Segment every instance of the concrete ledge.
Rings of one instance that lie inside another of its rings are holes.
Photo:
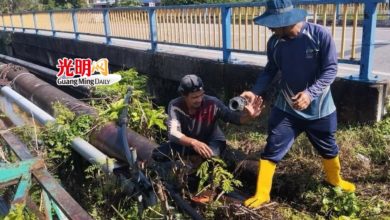
[[[96,60],[100,58],[108,58],[111,66],[111,70],[136,68],[138,72],[149,75],[149,90],[156,98],[158,104],[166,105],[170,100],[178,95],[176,89],[180,78],[187,74],[199,74],[204,81],[208,94],[214,95],[226,100],[249,88],[253,85],[258,74],[264,69],[260,66],[236,64],[226,64],[213,60],[163,53],[159,52],[155,53],[148,51],[134,49],[76,40],[31,34],[0,32],[1,43],[0,50],[9,55],[55,69],[58,58],[67,57],[71,58],[80,57],[86,57]],[[384,105],[387,94],[387,82],[371,83],[357,82],[338,78],[332,86],[332,90],[338,111],[339,121],[344,122],[352,122],[369,123],[380,120],[384,112]]]
[[[338,112],[338,120],[343,122],[352,123],[350,122],[372,123],[380,120],[385,113],[386,96],[388,95],[388,81],[378,82],[367,82],[353,81],[348,79],[338,78],[332,85],[332,92]]]

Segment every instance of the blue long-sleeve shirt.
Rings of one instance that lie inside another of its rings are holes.
[[[273,79],[280,70],[281,73],[280,90],[275,103],[275,107],[300,118],[311,120],[322,118],[334,112],[336,108],[331,94],[330,87],[336,76],[337,72],[337,54],[334,42],[329,32],[322,26],[310,23],[304,22],[301,30],[298,36],[292,39],[278,38],[274,35],[268,40],[267,50],[268,62],[262,74],[260,74],[252,90],[255,94],[260,95],[265,91]],[[311,103],[308,108],[302,111],[296,110],[292,107],[292,102],[291,97],[302,91],[306,92],[310,95]]]

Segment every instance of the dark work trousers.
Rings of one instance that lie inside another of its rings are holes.
[[[335,111],[329,115],[319,119],[313,120],[307,120],[295,117],[275,107],[271,110],[271,114],[269,120],[267,144],[261,155],[261,159],[266,159],[278,163],[285,156],[291,147],[296,137],[304,131],[311,143],[323,158],[330,159],[335,157],[338,155],[339,149],[335,140],[335,135],[337,128],[337,115]]]

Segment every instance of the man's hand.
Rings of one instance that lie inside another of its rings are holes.
[[[244,124],[248,122],[252,119],[255,118],[260,115],[262,110],[264,107],[263,105],[262,107],[263,101],[263,100],[261,96],[258,96],[253,93],[254,92],[248,91],[244,91],[240,96],[245,98],[246,99],[248,103],[247,104],[244,108],[244,114],[241,115],[240,122],[242,124]]]
[[[208,147],[208,145],[202,142],[195,139],[194,138],[191,142],[191,145],[194,150],[200,155],[204,158],[211,158],[211,157],[213,154],[212,150]]]
[[[304,110],[310,105],[311,101],[310,95],[307,92],[303,91],[296,94],[296,95],[292,97],[293,104],[293,108],[295,108],[297,110]]]
[[[252,92],[250,91],[244,91],[240,96],[245,98],[249,103],[247,104],[252,104],[255,100],[257,96]]]
[[[263,105],[262,107],[263,101],[263,100],[261,96],[255,96],[255,98],[252,104],[248,104],[246,105],[244,110],[247,115],[252,118],[255,118],[260,115],[262,110],[264,107]]]

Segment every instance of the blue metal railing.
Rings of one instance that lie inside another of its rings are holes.
[[[241,21],[246,20],[245,33],[248,25],[248,13],[245,8],[246,16],[241,15],[241,7],[252,8],[252,16],[256,13],[261,12],[265,6],[265,2],[252,2],[250,3],[220,4],[210,4],[160,7],[125,7],[101,9],[57,10],[49,11],[50,21],[45,27],[50,25],[51,29],[37,27],[46,21],[40,19],[37,24],[37,12],[32,12],[33,22],[33,27],[24,27],[23,15],[32,13],[28,12],[18,14],[22,30],[33,30],[37,33],[42,30],[51,32],[54,37],[60,32],[74,34],[75,39],[79,40],[81,34],[103,36],[107,45],[112,44],[112,38],[137,40],[150,42],[152,51],[156,51],[159,43],[208,48],[222,51],[223,62],[228,63],[231,59],[231,51],[238,51],[254,52],[247,49],[247,36],[241,29]],[[372,65],[378,4],[387,2],[385,0],[298,0],[293,3],[299,7],[334,4],[337,15],[335,16],[338,20],[340,16],[340,4],[364,4],[364,13],[362,47],[359,76],[350,78],[365,81],[374,79],[372,75]],[[69,22],[73,27],[73,31],[63,31],[55,21],[53,14],[67,12],[72,14]],[[2,15],[2,22],[3,30],[21,28],[14,26],[15,15]],[[245,49],[234,47],[236,22],[239,21],[238,40],[241,46],[241,34],[245,34]],[[90,24],[81,25],[80,16],[89,15]],[[259,27],[257,33],[260,37],[264,32],[267,39],[267,29],[262,32]],[[130,25],[132,30],[120,30],[126,25]],[[214,37],[214,45],[211,45],[211,35],[218,35],[218,38]],[[96,26],[94,32],[84,26]],[[10,26],[6,24],[5,16],[9,16]],[[239,8],[238,20],[233,12]],[[324,25],[327,23],[326,12],[324,12]],[[166,12],[171,13],[166,17],[159,15]],[[185,28],[191,23],[190,32]],[[252,25],[252,34],[251,39],[255,38]],[[191,43],[194,34],[195,43]],[[260,48],[260,39],[256,42]],[[168,36],[166,40],[162,33]],[[210,35],[208,42],[206,34]],[[102,17],[95,17],[101,13]],[[139,12],[147,12],[145,15]],[[337,21],[333,21],[335,27]],[[201,38],[199,43],[197,37]],[[203,10],[200,15],[199,10]],[[175,28],[172,32],[171,28]]]

